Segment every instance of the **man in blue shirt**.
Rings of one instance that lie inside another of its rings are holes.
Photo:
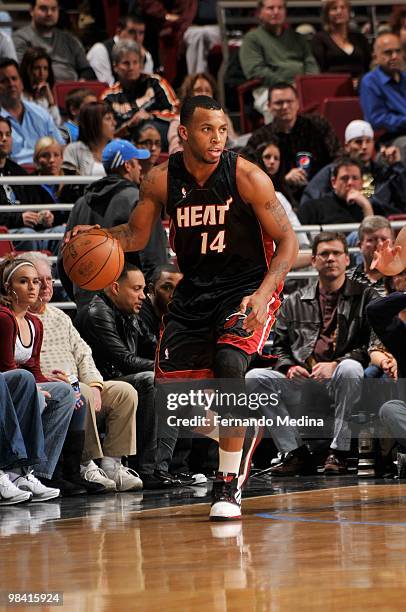
[[[2,58],[0,62],[0,114],[9,119],[12,126],[13,147],[11,156],[14,161],[20,164],[33,163],[34,148],[37,140],[44,136],[54,137],[61,145],[65,144],[61,134],[49,113],[37,104],[22,100],[23,84],[19,73],[17,61],[9,58]]]
[[[397,35],[390,33],[383,33],[377,37],[374,48],[377,65],[375,69],[366,74],[363,78],[360,85],[360,99],[365,118],[372,126],[374,130],[384,129],[387,133],[385,140],[406,134],[406,72],[401,70],[403,61],[400,40]]]

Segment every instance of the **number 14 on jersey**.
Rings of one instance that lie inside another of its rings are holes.
[[[212,241],[208,243],[208,232],[201,233],[202,242],[201,245],[201,254],[207,254],[208,251],[211,251],[221,253],[223,252],[226,246],[225,241],[225,230],[221,230]]]

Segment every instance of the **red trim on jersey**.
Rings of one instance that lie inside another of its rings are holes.
[[[173,222],[172,217],[169,222],[169,239],[168,237],[170,247],[172,251],[176,253],[175,248],[176,228]]]
[[[160,380],[165,379],[171,380],[172,379],[199,379],[214,378],[213,371],[209,369],[193,370],[184,370],[165,372],[159,368],[159,367],[156,363],[155,370],[155,378]]]

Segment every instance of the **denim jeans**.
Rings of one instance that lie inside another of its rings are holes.
[[[46,399],[40,393],[41,409],[41,413],[45,442],[45,451],[47,460],[36,466],[34,471],[36,475],[46,478],[52,478],[57,463],[59,458],[72,417],[76,400],[75,394],[71,386],[64,382],[47,382],[38,384],[40,388],[50,393],[51,397]]]
[[[0,374],[0,469],[17,465],[33,466],[46,460],[44,449],[44,440],[39,401],[35,379],[31,373],[22,369],[10,370]]]
[[[28,240],[13,241],[14,247],[16,251],[36,251],[47,250],[51,251],[53,255],[58,255],[60,240],[52,240],[52,233],[64,233],[66,228],[62,225],[39,230],[42,233],[50,233],[50,240],[40,240],[36,239],[36,231],[32,228],[27,227],[15,228],[8,231],[12,233],[28,234],[32,235],[32,239]]]

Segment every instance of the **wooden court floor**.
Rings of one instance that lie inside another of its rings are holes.
[[[3,593],[3,610],[10,609],[4,605],[4,592],[63,592],[63,609],[76,612],[87,611],[241,611],[276,612],[289,610],[406,611],[406,485],[362,484],[355,486],[250,498],[244,501],[244,518],[240,522],[221,524],[207,522],[208,504],[198,504],[132,512],[124,502],[109,499],[103,513],[62,520],[34,521],[42,510],[25,509],[29,526],[24,529],[24,514],[20,515],[20,525],[4,520],[5,509],[17,515],[24,507],[0,508],[0,589]],[[42,607],[43,610],[58,610],[58,607]],[[34,606],[17,607],[26,611]]]

